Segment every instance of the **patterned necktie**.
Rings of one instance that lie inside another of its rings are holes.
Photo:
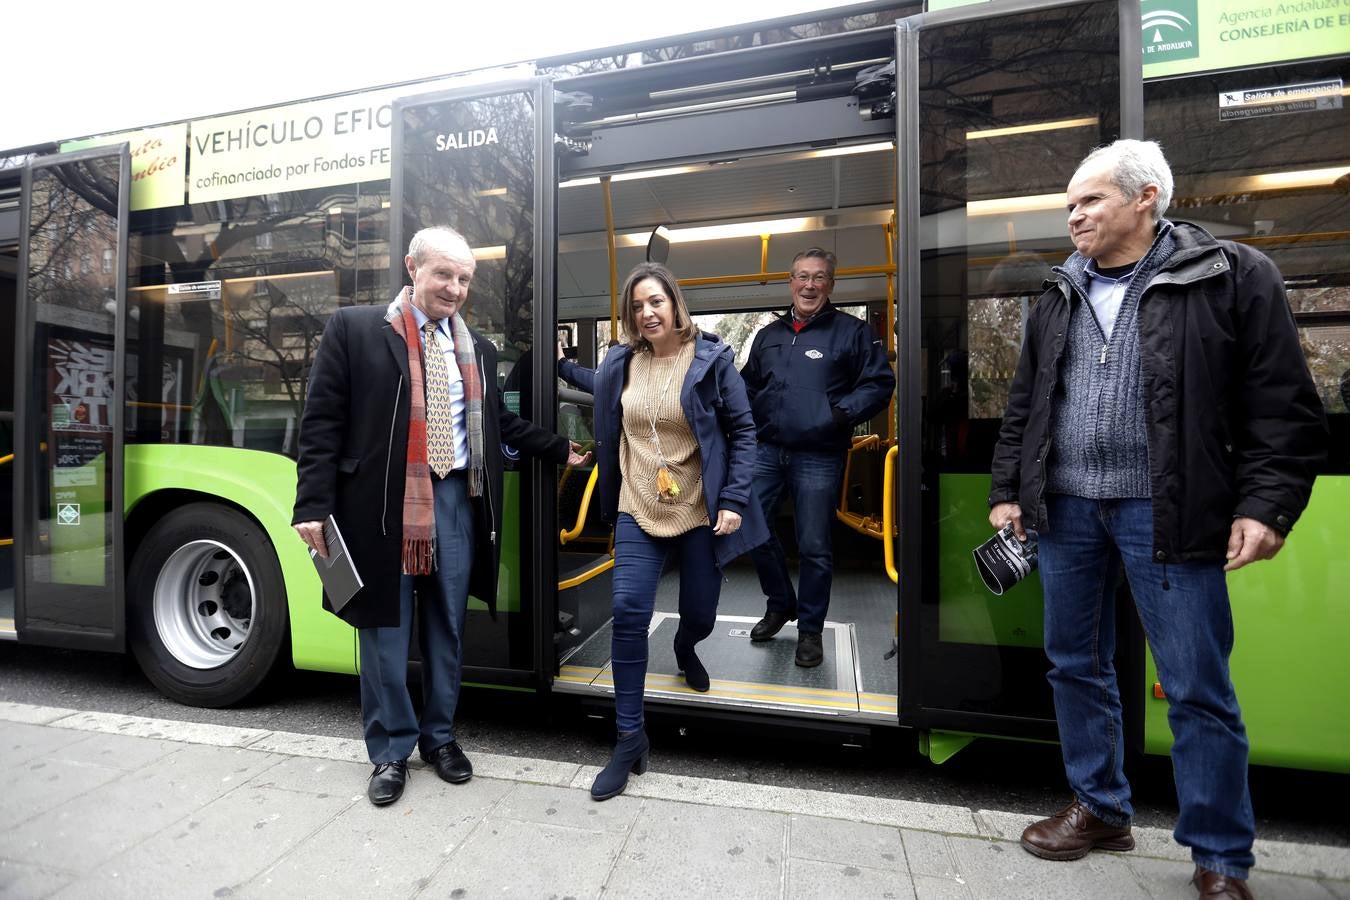
[[[438,477],[444,477],[454,468],[454,443],[448,370],[436,320],[428,320],[423,327],[426,336],[425,359],[426,388],[427,440],[428,465]]]

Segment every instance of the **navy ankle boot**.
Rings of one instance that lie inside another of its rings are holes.
[[[644,729],[639,729],[631,732],[621,733],[609,764],[598,774],[591,789],[591,797],[597,801],[608,799],[622,793],[626,786],[629,773],[643,774],[648,770],[649,756],[649,742]]]
[[[674,641],[673,649],[679,670],[684,676],[689,687],[698,692],[707,692],[710,688],[710,676],[696,654],[693,646],[684,646],[682,629],[677,629]]]

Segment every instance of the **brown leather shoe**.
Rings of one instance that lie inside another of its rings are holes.
[[[1200,898],[1230,898],[1230,900],[1253,900],[1253,895],[1247,885],[1247,880],[1228,876],[1197,866],[1191,882],[1197,888]]]
[[[1086,809],[1076,800],[1052,817],[1034,823],[1025,829],[1021,838],[1021,846],[1033,855],[1050,860],[1072,860],[1084,857],[1093,849],[1124,851],[1132,850],[1135,845],[1129,825],[1120,827],[1108,825]]]

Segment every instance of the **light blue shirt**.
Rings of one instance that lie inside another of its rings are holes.
[[[437,329],[448,373],[454,452],[455,470],[467,469],[468,461],[467,431],[465,415],[464,383],[455,357],[450,319],[443,318],[437,321]],[[410,304],[416,320],[425,353],[428,335],[422,330],[429,318],[420,308]]]
[[[1087,278],[1088,299],[1104,334],[1105,339],[1109,342],[1126,292],[1137,269],[1137,265],[1117,279],[1101,274],[1097,269],[1095,260],[1089,262],[1085,270]]]

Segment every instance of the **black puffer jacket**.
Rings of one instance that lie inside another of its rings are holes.
[[[1278,269],[1268,257],[1244,245],[1216,239],[1199,226],[1178,221],[1171,233],[1178,247],[1144,289],[1138,311],[1153,510],[1154,556],[1158,561],[1223,560],[1233,517],[1251,517],[1286,535],[1306,506],[1317,469],[1326,453],[1326,424],[1323,408],[1309,373]],[[1085,301],[1085,286],[1074,284],[1061,268],[1033,309],[994,456],[989,503],[1019,501],[1027,528],[1050,529],[1044,499],[1046,463],[1051,457],[1051,413],[1073,304]]]

